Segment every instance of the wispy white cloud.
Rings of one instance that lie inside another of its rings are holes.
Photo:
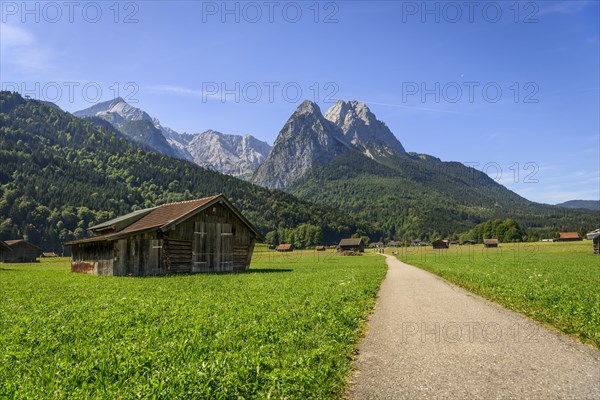
[[[207,91],[180,86],[164,84],[160,84],[158,85],[151,85],[143,87],[142,89],[151,92],[167,94],[190,97],[199,98],[204,101],[209,100],[216,100],[224,102],[224,103],[229,102],[228,99],[229,96],[222,95],[220,89],[216,91]]]
[[[10,25],[5,23],[0,23],[0,47],[4,50],[10,47],[21,46],[28,46],[34,44],[35,42],[34,36],[29,32],[19,27]]]
[[[537,4],[540,4],[540,8],[536,15],[538,16],[552,14],[570,14],[577,13],[581,11],[589,5],[592,4],[592,0],[581,0],[577,1],[571,0],[567,0],[565,1],[546,1]]]
[[[0,48],[2,55],[0,62],[4,67],[13,66],[24,72],[34,72],[39,75],[40,72],[49,70],[55,67],[55,54],[48,46],[42,46],[31,32],[21,27],[12,25],[5,23],[0,23]]]

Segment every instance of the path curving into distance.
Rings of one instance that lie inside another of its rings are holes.
[[[600,399],[600,352],[562,334],[553,332],[526,318],[492,303],[449,283],[433,274],[403,263],[391,256],[387,256],[388,273],[380,289],[377,305],[368,323],[367,334],[360,344],[356,364],[357,371],[353,377],[347,394],[350,399],[594,399]]]

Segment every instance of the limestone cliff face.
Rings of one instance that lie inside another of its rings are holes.
[[[351,151],[363,153],[373,159],[398,154],[406,154],[403,146],[384,123],[378,120],[365,104],[357,101],[344,102],[340,100],[333,105],[323,117],[317,105],[309,101],[303,102],[288,120],[280,132],[268,157],[255,173],[252,181],[256,184],[270,188],[283,189],[288,188],[316,165],[325,164],[344,152]]]
[[[366,155],[372,158],[377,155],[383,156],[394,154],[404,154],[405,150],[400,142],[389,129],[384,122],[380,121],[376,117],[364,103],[356,101],[351,101],[347,102],[339,100],[325,113],[325,118],[332,122],[341,129],[346,140],[361,151]]]
[[[254,175],[252,181],[256,184],[273,189],[285,189],[299,179],[315,165],[320,164],[325,164],[340,154],[346,151],[352,151],[352,147],[345,141],[343,132],[334,124],[323,116],[318,106],[310,101],[304,101],[295,111],[281,130],[267,158]]]
[[[165,155],[178,158],[186,158],[185,154],[172,147],[166,139],[159,128],[155,126],[153,120],[147,113],[140,109],[132,106],[119,97],[116,99],[96,104],[86,109],[75,112],[74,115],[78,117],[98,117],[107,121],[131,141],[142,145]]]
[[[245,136],[224,134],[213,130],[209,130],[202,133],[191,136],[191,140],[187,143],[186,150],[191,156],[193,161],[197,164],[233,176],[245,176],[253,173],[257,168],[266,158],[271,148],[266,142],[263,142],[250,135],[243,135]]]

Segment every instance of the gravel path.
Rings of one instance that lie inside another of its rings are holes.
[[[380,290],[377,306],[368,324],[368,331],[360,346],[356,364],[357,370],[347,396],[352,399],[567,399],[600,399],[600,352],[561,334],[547,330],[536,323],[455,286],[432,274],[401,262],[394,257],[386,256],[389,270]]]

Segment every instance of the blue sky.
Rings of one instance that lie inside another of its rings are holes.
[[[194,133],[212,129],[235,134],[249,133],[271,144],[291,113],[305,99],[317,101],[323,112],[338,98],[363,100],[380,119],[386,122],[407,150],[435,155],[446,161],[462,161],[486,172],[503,184],[530,200],[547,203],[600,198],[599,1],[569,1],[493,2],[414,2],[410,1],[256,2],[145,1],[113,2],[1,2],[0,63],[2,87],[55,102],[69,112],[90,106],[95,101],[112,99],[117,93],[176,131]]]

